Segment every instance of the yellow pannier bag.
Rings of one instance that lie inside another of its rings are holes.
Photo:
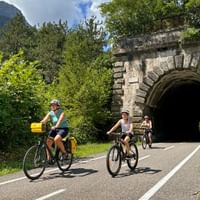
[[[45,132],[46,131],[46,127],[45,124],[38,122],[40,123],[36,122],[32,122],[34,123],[31,123],[31,132],[37,134],[41,134]]]
[[[69,137],[70,144],[71,146],[71,151],[73,155],[76,151],[77,149],[77,139],[76,141],[75,137],[71,137],[73,136]]]

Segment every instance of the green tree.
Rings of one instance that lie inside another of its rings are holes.
[[[0,142],[0,149],[10,149],[14,146],[19,145],[24,145],[31,141],[32,138],[30,132],[30,122],[36,120],[41,119],[41,113],[43,113],[43,105],[45,101],[45,95],[44,91],[45,87],[40,74],[36,71],[35,66],[36,63],[30,63],[25,61],[22,51],[7,60],[3,61],[1,55],[0,70],[0,108],[1,112],[0,119],[0,134],[1,138],[3,138]]]
[[[37,67],[41,72],[45,78],[46,82],[51,83],[58,74],[59,69],[60,67],[63,63],[63,53],[64,47],[67,31],[67,24],[60,21],[58,24],[49,22],[50,23],[44,23],[38,30],[36,39],[35,43],[37,43],[33,53],[34,60],[35,59],[39,61],[39,63]]]
[[[105,37],[106,35],[98,22],[96,23],[94,18],[93,18],[78,26],[72,30],[70,30],[67,36],[65,55],[65,64],[61,69],[59,73],[59,78],[55,85],[54,92],[55,90],[67,112],[67,116],[69,117],[72,130],[75,131],[79,142],[85,142],[89,140],[95,139],[98,137],[98,133],[102,131],[106,123],[110,116],[109,111],[109,104],[111,95],[112,77],[112,73],[111,69],[112,65],[109,53],[103,52],[103,46],[106,41]]]
[[[0,29],[0,48],[1,50],[4,54],[5,59],[9,58],[9,56],[18,53],[20,49],[23,49],[25,56],[26,60],[27,59],[33,60],[31,55],[32,53],[31,49],[34,48],[35,44],[35,38],[36,28],[29,25],[22,14],[18,14],[8,22],[5,26]]]
[[[131,36],[139,34],[144,34],[153,32],[157,31],[161,29],[171,28],[179,26],[186,24],[197,26],[199,25],[199,0],[133,0],[112,0],[111,2],[100,4],[101,13],[106,17],[106,26],[108,30],[113,38],[118,38],[122,36]]]

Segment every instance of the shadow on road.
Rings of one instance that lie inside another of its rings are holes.
[[[130,171],[123,173],[118,174],[116,177],[116,178],[120,178],[136,174],[144,173],[149,174],[155,174],[161,172],[162,170],[157,169],[153,169],[149,167],[139,167],[141,168],[137,168],[133,171]]]
[[[56,172],[44,175],[40,179],[32,181],[29,182],[40,182],[54,179],[59,178],[69,178],[82,177],[90,175],[94,173],[97,173],[98,171],[98,170],[82,168],[73,168],[75,169],[71,169],[65,172]]]
[[[165,149],[167,147],[156,146],[152,146],[151,149]]]

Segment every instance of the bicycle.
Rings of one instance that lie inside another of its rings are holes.
[[[132,156],[130,157],[128,157],[126,151],[125,153],[123,147],[124,145],[122,139],[121,140],[122,133],[114,133],[116,134],[111,134],[115,136],[114,144],[109,150],[107,154],[106,161],[107,170],[112,177],[116,176],[119,172],[121,168],[122,161],[127,161],[127,164],[130,169],[133,170],[136,168],[138,161],[139,156],[137,147],[134,141],[134,140],[133,136],[129,142],[130,148],[130,149]]]
[[[58,147],[54,144],[54,149],[53,147],[54,152],[49,149],[46,142],[48,134],[47,128],[42,124],[40,123],[31,123],[32,133],[36,133],[40,136],[38,141],[37,144],[36,144],[29,148],[25,154],[23,161],[23,170],[26,177],[32,180],[38,179],[44,172],[48,164],[47,159],[47,150],[51,158],[52,165],[56,164],[57,163],[58,168],[63,172],[67,171],[71,166],[73,161],[73,156],[76,150],[76,139],[73,137],[65,136],[67,137],[63,139],[63,142],[65,149],[67,153],[67,158],[63,159],[62,157],[62,153]]]
[[[148,144],[149,148],[151,148],[151,146],[148,134],[149,134],[149,133],[148,129],[144,129],[144,132],[141,138],[141,141],[143,149],[147,149],[146,148]]]

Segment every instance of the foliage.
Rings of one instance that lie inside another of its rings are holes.
[[[182,33],[182,37],[181,35],[183,41],[195,41],[200,39],[200,29],[195,28],[191,28],[189,27]]]
[[[132,36],[138,34],[142,34],[149,33],[157,31],[161,29],[171,28],[181,26],[185,24],[193,26],[198,28],[200,24],[200,0],[135,0],[133,4],[133,0],[113,0],[108,3],[102,3],[100,6],[101,12],[106,18],[106,26],[112,37],[116,39],[122,36]]]
[[[112,75],[110,58],[108,53],[103,53],[103,46],[105,42],[105,35],[102,29],[98,29],[98,23],[96,24],[94,19],[90,19],[85,27],[82,25],[78,26],[69,32],[67,38],[65,56],[65,64],[61,69],[59,73],[59,78],[54,90],[57,91],[57,96],[61,99],[62,103],[66,110],[67,115],[70,119],[72,131],[76,131],[76,134],[78,141],[83,143],[87,141],[96,139],[100,128],[102,132],[103,128],[99,125],[105,125],[110,116],[109,111],[109,104],[111,93]]]
[[[66,36],[67,30],[67,24],[60,21],[58,24],[49,22],[50,23],[45,23],[37,30],[36,41],[35,40],[36,45],[33,51],[33,55],[34,60],[36,60],[40,61],[37,67],[41,72],[45,78],[46,82],[50,83],[57,77],[60,66],[63,64],[63,53]]]
[[[64,45],[66,37],[67,31],[67,24],[60,21],[58,24],[49,22],[50,23],[45,23],[40,27],[37,30],[36,27],[31,27],[26,21],[23,15],[19,14],[10,20],[0,31],[0,48],[4,53],[5,60],[11,55],[17,54],[20,49],[23,49],[25,58],[27,60],[32,61],[36,60],[39,61],[36,67],[44,77],[47,83],[51,83],[57,75],[60,67],[63,63],[63,55]]]
[[[22,14],[18,14],[8,22],[4,27],[0,29],[0,48],[1,50],[4,54],[5,59],[8,59],[10,55],[13,55],[19,52],[20,49],[23,49],[25,53],[25,57],[28,59],[32,58],[31,57],[31,49],[34,48],[35,35],[36,29],[28,24]]]
[[[44,85],[41,77],[34,67],[36,63],[29,63],[24,60],[23,53],[21,50],[18,54],[14,55],[9,59],[3,62],[1,60],[0,69],[0,92],[1,90],[0,99],[0,108],[1,112],[0,119],[0,134],[1,138],[3,138],[0,142],[0,148],[10,148],[16,145],[25,144],[31,140],[30,132],[30,122],[39,119],[40,115],[42,112],[42,105],[45,99],[44,96]]]

